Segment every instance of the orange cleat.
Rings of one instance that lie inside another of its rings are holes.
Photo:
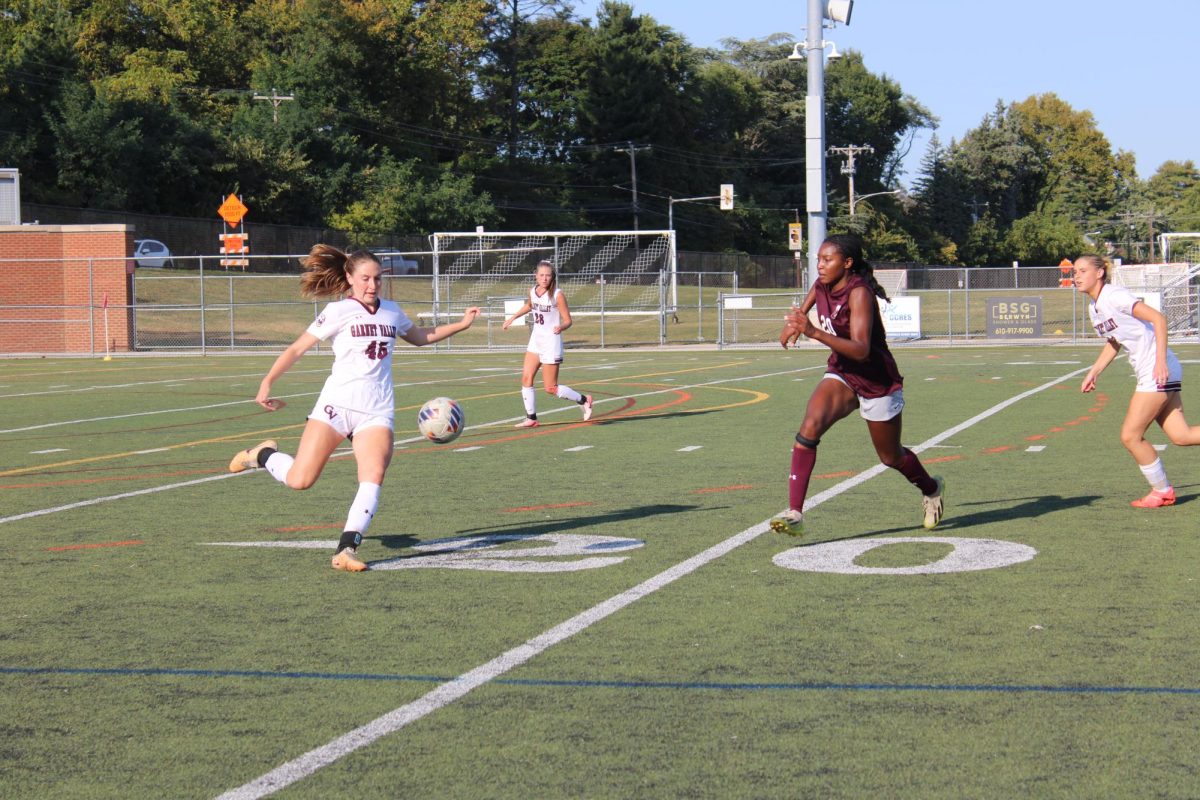
[[[360,572],[367,570],[367,565],[361,560],[357,558],[356,549],[347,547],[333,556],[331,563],[332,568],[339,570],[350,572]]]
[[[258,460],[258,455],[265,448],[278,449],[278,443],[274,440],[267,440],[252,448],[241,451],[231,460],[228,469],[230,473],[239,473],[249,469],[255,469],[259,467]]]
[[[517,428],[531,428],[539,426],[539,420],[527,418],[513,427]]]
[[[1131,501],[1131,506],[1137,508],[1156,508],[1174,505],[1176,501],[1176,497],[1172,486],[1164,491],[1153,490],[1144,497],[1137,500]]]

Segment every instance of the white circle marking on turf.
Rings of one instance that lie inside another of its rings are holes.
[[[867,575],[906,575],[955,573],[999,568],[1031,560],[1037,553],[1036,549],[1023,544],[991,539],[947,537],[897,537],[844,540],[793,548],[775,555],[772,560],[778,566],[799,571]],[[908,567],[865,567],[854,563],[858,557],[875,548],[899,543],[938,543],[952,545],[953,551],[937,561]]]

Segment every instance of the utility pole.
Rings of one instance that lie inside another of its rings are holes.
[[[841,168],[841,173],[848,176],[849,184],[849,215],[854,216],[855,201],[854,196],[855,189],[854,184],[854,178],[856,170],[855,160],[857,155],[861,153],[874,154],[874,147],[869,145],[861,146],[850,145],[842,147],[828,147],[829,152],[845,155],[845,161]]]
[[[963,203],[972,208],[972,224],[978,223],[980,209],[989,207],[989,201],[979,202],[973,197],[971,201]]]
[[[629,153],[631,164],[632,204],[634,218],[633,229],[636,233],[639,229],[639,208],[637,186],[636,153],[640,151],[647,151],[651,150],[651,145],[635,146],[632,141],[629,141],[626,148],[615,148],[615,152]]]
[[[255,94],[251,99],[262,101],[271,101],[273,108],[273,124],[278,124],[278,109],[282,102],[295,100],[294,96],[290,95],[279,95],[273,86],[270,95]]]

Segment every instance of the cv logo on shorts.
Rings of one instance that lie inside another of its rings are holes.
[[[331,420],[337,417],[337,413],[332,405],[326,405],[323,410],[324,410],[330,420]]]

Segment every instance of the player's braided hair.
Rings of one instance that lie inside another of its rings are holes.
[[[877,281],[874,276],[872,267],[863,255],[862,241],[858,236],[850,234],[836,234],[827,237],[823,242],[833,245],[843,257],[853,260],[849,272],[859,275],[865,279],[875,295],[889,302],[890,299],[883,288]]]
[[[353,273],[359,264],[368,261],[379,263],[378,258],[371,252],[364,250],[358,250],[348,254],[333,246],[324,244],[316,244],[303,261],[304,272],[301,277],[301,296],[311,299],[339,297],[350,292],[351,288],[347,275]]]

